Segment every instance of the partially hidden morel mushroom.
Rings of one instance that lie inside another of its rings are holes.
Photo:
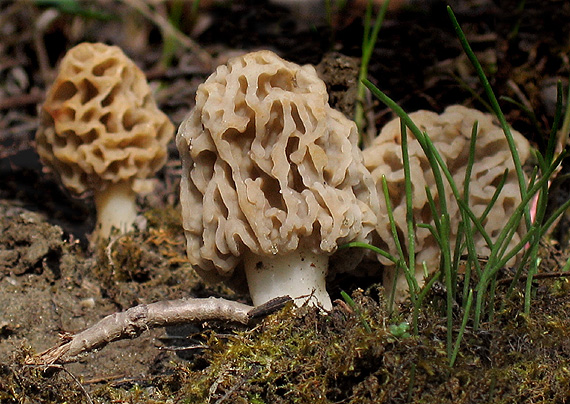
[[[151,186],[149,178],[164,165],[167,157],[166,147],[174,132],[174,127],[166,115],[157,108],[144,74],[118,47],[97,43],[82,43],[69,50],[62,60],[57,78],[47,93],[46,99],[39,112],[40,124],[36,135],[37,151],[43,163],[53,171],[68,190],[77,195],[92,191],[94,195],[98,218],[96,232],[102,238],[108,237],[113,227],[126,231],[131,229],[136,217],[136,193],[149,190]]]
[[[426,132],[447,165],[460,192],[462,192],[467,164],[473,123],[478,122],[475,157],[470,180],[469,205],[477,218],[482,214],[493,196],[505,170],[509,170],[506,182],[496,202],[483,223],[484,228],[492,240],[496,238],[521,201],[521,196],[511,153],[502,129],[494,123],[492,117],[477,110],[455,105],[447,108],[441,115],[423,110],[409,114],[411,119],[421,131]],[[394,119],[386,125],[370,147],[363,151],[364,159],[376,182],[381,206],[379,217],[385,217],[387,211],[382,185],[382,175],[386,177],[396,225],[402,245],[407,246],[406,204],[404,189],[404,175],[401,148],[400,119]],[[413,215],[416,223],[434,224],[425,189],[429,188],[436,202],[440,199],[429,163],[419,144],[408,128],[408,145],[413,196]],[[439,269],[440,250],[435,240],[427,228],[416,227],[416,264],[415,273],[420,285],[424,282],[423,261],[427,264],[428,272],[433,273]],[[398,255],[388,220],[377,223],[374,243],[394,255]],[[451,247],[455,246],[457,226],[461,218],[461,213],[450,188],[445,180],[446,198],[451,224]],[[521,162],[525,163],[530,153],[530,144],[520,133],[512,130]],[[385,265],[384,282],[387,291],[391,291],[396,270],[391,261],[379,256],[379,260]],[[400,301],[407,294],[407,282],[401,273],[397,278],[396,297]],[[477,251],[482,256],[488,255],[489,250],[482,236],[477,232],[474,239]],[[522,234],[515,234],[509,244],[511,248],[520,241]]]
[[[177,144],[182,160],[181,204],[189,259],[196,269],[206,280],[238,283],[246,277],[253,304],[258,305],[278,296],[288,295],[302,303],[312,296],[311,302],[329,310],[331,303],[325,284],[329,258],[341,244],[354,240],[364,241],[376,224],[377,197],[371,177],[363,164],[355,124],[329,106],[325,85],[312,66],[300,66],[286,61],[269,51],[258,51],[234,58],[218,68],[197,90],[196,105],[178,131]]]

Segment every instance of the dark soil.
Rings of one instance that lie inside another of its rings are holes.
[[[214,296],[248,302],[248,298],[223,287],[205,285],[187,264],[178,208],[179,159],[172,141],[169,160],[158,176],[156,192],[139,200],[141,215],[139,230],[113,239],[107,248],[94,248],[89,242],[94,223],[94,207],[90,198],[76,199],[60,188],[53,175],[43,168],[34,149],[37,109],[65,51],[81,41],[98,41],[118,45],[147,73],[160,107],[178,126],[193,105],[196,88],[219,65],[238,52],[267,48],[294,62],[315,64],[328,86],[332,105],[352,117],[362,41],[364,11],[353,5],[328,19],[314,11],[308,19],[291,10],[263,1],[233,1],[204,5],[196,16],[191,14],[191,2],[182,2],[181,31],[195,40],[207,57],[201,59],[181,45],[168,50],[158,25],[132,8],[138,1],[63,2],[38,0],[0,3],[0,403],[86,402],[297,403],[479,403],[565,403],[570,401],[570,300],[568,276],[536,277],[531,315],[521,315],[524,283],[494,320],[477,331],[467,328],[456,366],[449,368],[445,342],[444,299],[434,289],[421,313],[417,338],[389,327],[409,322],[411,309],[406,304],[395,314],[388,314],[378,278],[350,278],[334,279],[329,288],[336,307],[327,317],[307,308],[295,311],[290,306],[249,328],[222,324],[193,324],[181,329],[153,329],[134,340],[119,341],[60,368],[23,365],[26,357],[56,345],[67,335],[81,331],[108,314],[140,304],[167,299]],[[556,0],[458,0],[449,2],[498,95],[510,97],[535,113],[529,116],[519,105],[501,101],[508,121],[538,148],[543,149],[554,118],[557,80],[566,90],[570,73],[570,2]],[[443,1],[411,1],[387,14],[369,68],[369,78],[408,112],[423,108],[441,112],[446,106],[457,103],[482,109],[483,90],[456,37]],[[568,259],[568,221],[565,217],[545,244],[540,272],[554,275]],[[368,107],[372,132],[393,117],[388,109],[373,100]],[[154,17],[172,16],[178,2],[166,0],[150,10]],[[561,183],[553,199],[553,206],[568,198],[569,185]],[[353,296],[355,308],[341,299],[341,288]],[[179,351],[180,345],[201,347]]]

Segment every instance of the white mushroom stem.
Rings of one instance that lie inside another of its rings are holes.
[[[268,255],[260,256],[249,252],[245,254],[244,261],[245,271],[251,297],[255,306],[262,304],[274,298],[287,295],[294,299],[295,303],[299,306],[308,301],[309,304],[318,305],[327,310],[333,309],[331,300],[326,290],[326,277],[329,257],[325,254],[316,254],[308,249],[299,249],[286,254]]]
[[[104,191],[95,192],[94,196],[97,213],[97,223],[95,232],[100,238],[104,239],[109,237],[113,228],[117,228],[122,232],[126,232],[133,229],[133,225],[137,216],[136,195],[129,182],[118,182],[120,183],[110,184]]]

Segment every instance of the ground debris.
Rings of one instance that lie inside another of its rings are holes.
[[[7,275],[21,275],[27,272],[42,271],[49,258],[57,259],[61,253],[61,249],[64,242],[63,237],[63,231],[60,227],[51,225],[42,220],[40,215],[16,208],[10,208],[0,205],[0,229],[0,277]]]

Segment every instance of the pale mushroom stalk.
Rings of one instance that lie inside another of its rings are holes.
[[[130,182],[121,181],[117,183],[111,184],[103,190],[94,193],[94,197],[97,213],[97,220],[96,231],[101,239],[105,239],[109,237],[113,228],[117,228],[122,233],[132,230],[137,215],[136,194],[133,190]]]
[[[289,296],[294,299],[297,305],[301,305],[307,302],[318,302],[326,310],[332,309],[331,300],[326,290],[326,277],[329,258],[324,254],[317,254],[307,248],[300,248],[285,254],[271,255],[257,255],[249,252],[244,255],[244,267],[251,297],[254,305],[259,305],[277,296]]]

